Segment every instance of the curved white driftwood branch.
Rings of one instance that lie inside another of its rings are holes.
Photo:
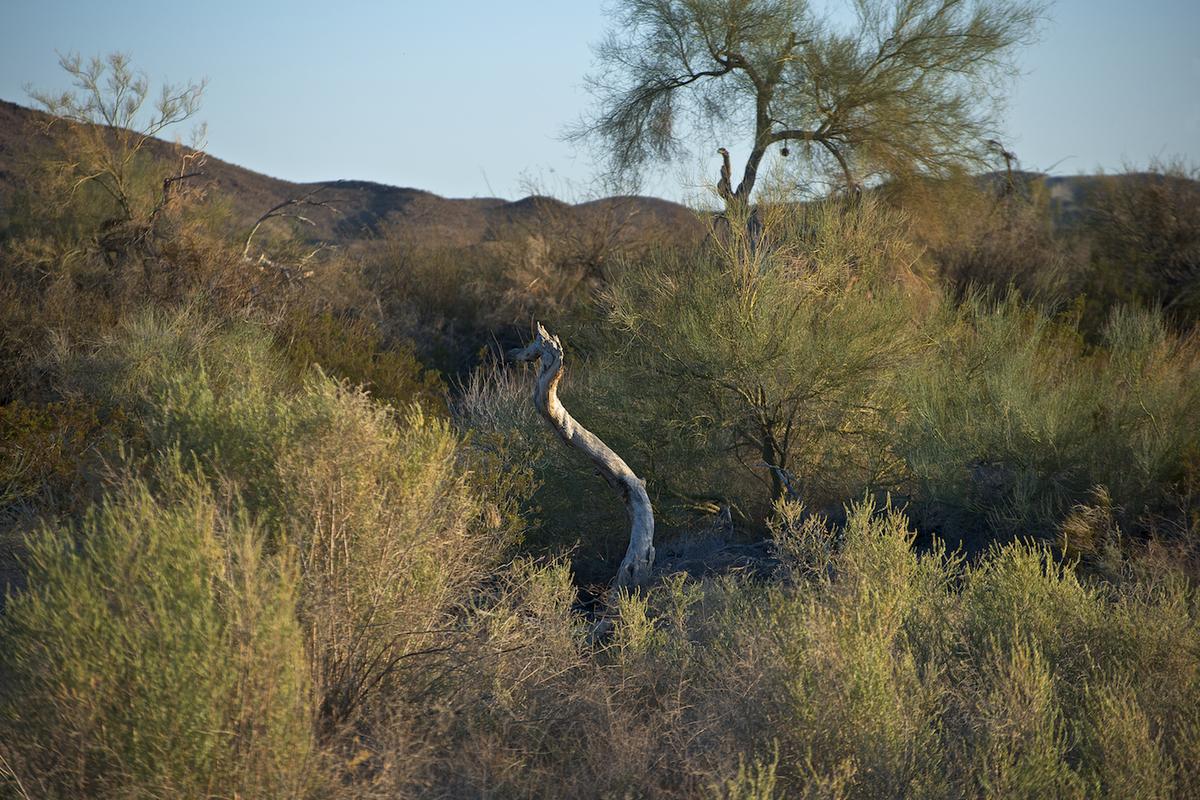
[[[563,350],[559,337],[550,335],[538,322],[533,341],[524,348],[510,351],[509,358],[518,361],[541,360],[533,395],[535,406],[568,446],[582,450],[591,460],[610,486],[620,491],[628,512],[631,524],[630,544],[614,582],[617,587],[643,586],[648,583],[654,556],[653,537],[654,525],[653,510],[644,483],[616,453],[598,437],[579,424],[564,407],[558,398],[557,389],[563,370]]]

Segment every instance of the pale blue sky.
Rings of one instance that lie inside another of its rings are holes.
[[[0,98],[29,105],[23,86],[65,88],[55,50],[96,54],[122,49],[154,80],[210,79],[200,118],[208,123],[208,148],[214,156],[269,174],[298,181],[351,178],[422,188],[448,196],[522,196],[530,180],[561,194],[586,184],[596,169],[592,158],[557,140],[564,125],[578,118],[591,102],[581,83],[593,60],[589,45],[601,37],[607,25],[601,3],[590,0],[463,0],[459,2],[269,1],[178,3],[167,0],[0,0]],[[1200,3],[1195,0],[1059,0],[1038,44],[1025,51],[1006,117],[1007,140],[1026,166],[1064,174],[1146,163],[1151,157],[1181,155],[1200,164]],[[674,199],[689,195],[685,169],[652,177],[644,189]]]

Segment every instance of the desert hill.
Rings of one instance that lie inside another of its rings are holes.
[[[584,225],[615,237],[677,241],[702,235],[703,227],[694,213],[684,206],[658,198],[637,196],[613,197],[573,205],[550,198],[534,196],[512,202],[498,198],[447,198],[419,189],[387,185],[363,180],[343,180],[309,183],[297,183],[265,175],[209,155],[203,169],[205,190],[229,203],[233,225],[247,231],[261,214],[286,199],[303,197],[319,189],[314,197],[334,208],[337,214],[320,208],[306,214],[316,225],[305,232],[313,239],[344,244],[385,235],[404,238],[418,244],[467,246],[487,241],[513,229],[548,225]],[[0,99],[0,210],[5,209],[18,190],[25,166],[48,146],[48,141],[35,124],[44,118],[43,113]],[[151,152],[166,157],[175,146],[155,139]]]
[[[559,231],[588,231],[590,235],[607,237],[611,243],[630,242],[688,243],[703,236],[705,227],[695,212],[680,204],[649,196],[621,196],[571,204],[546,196],[531,196],[514,201],[491,197],[448,198],[416,188],[393,186],[365,180],[335,180],[302,184],[262,174],[208,154],[202,181],[207,192],[228,204],[232,227],[245,233],[259,216],[282,201],[311,195],[337,211],[318,209],[306,214],[316,225],[304,229],[303,235],[313,240],[345,245],[384,237],[400,239],[416,245],[469,247],[519,231],[534,232],[551,226]],[[0,215],[8,207],[31,160],[45,152],[49,142],[36,123],[45,119],[44,113],[0,99]],[[1049,210],[1056,225],[1068,227],[1081,223],[1097,195],[1120,181],[1158,180],[1162,177],[1144,173],[1054,176],[1024,171],[1013,173],[1015,182],[1026,190],[1038,183],[1049,198]],[[171,156],[176,145],[155,139],[150,150],[161,158]],[[979,176],[981,181],[998,185],[1007,179],[1002,172]]]

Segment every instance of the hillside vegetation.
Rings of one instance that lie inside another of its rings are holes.
[[[1200,189],[1185,167],[1097,179],[1057,221],[1049,182],[911,178],[852,195],[760,204],[757,227],[699,212],[688,218],[699,234],[668,239],[607,214],[537,199],[482,241],[454,241],[385,225],[357,245],[278,219],[246,245],[254,220],[230,185],[184,179],[176,155],[156,144],[133,155],[121,203],[92,183],[64,187],[50,166],[80,155],[53,128],[11,169],[0,258],[0,796],[68,798],[587,797],[837,798],[1200,797],[1200,270]],[[658,570],[648,588],[620,593],[607,589],[629,534],[623,508],[583,458],[561,446],[530,403],[531,375],[499,355],[525,338],[532,317],[560,335],[568,350],[562,401],[645,478],[657,517]]]

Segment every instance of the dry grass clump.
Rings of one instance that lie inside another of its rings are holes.
[[[453,720],[427,754],[429,772],[410,776],[417,795],[545,797],[553,796],[782,797],[1140,796],[1187,797],[1196,738],[1194,711],[1200,692],[1194,589],[1178,584],[1083,584],[1036,547],[1008,544],[973,567],[940,551],[916,555],[904,516],[866,504],[853,508],[823,573],[800,570],[782,584],[766,585],[729,578],[702,583],[668,579],[645,596],[621,598],[617,634],[598,647],[586,645],[586,630],[572,609],[569,579],[560,566],[538,567],[522,562],[474,613],[479,648],[454,691]],[[792,536],[812,537],[786,522],[776,529],[782,548]]]

